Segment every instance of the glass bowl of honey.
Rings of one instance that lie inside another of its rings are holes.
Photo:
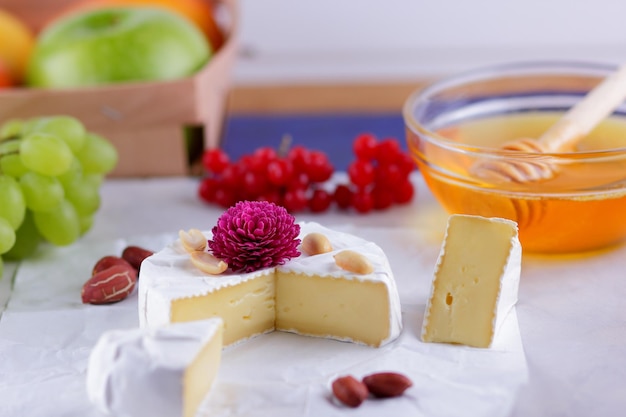
[[[433,195],[448,212],[507,218],[517,222],[522,246],[525,252],[546,254],[573,253],[600,249],[623,243],[626,238],[626,102],[622,104],[570,149],[552,153],[501,149],[503,144],[522,138],[537,138],[617,67],[608,65],[579,62],[524,62],[507,64],[472,71],[438,81],[413,93],[406,101],[403,109],[408,147]],[[546,164],[556,168],[552,177],[538,181],[517,181],[478,175],[476,168],[486,161],[513,165]]]

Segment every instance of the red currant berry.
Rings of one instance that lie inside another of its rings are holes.
[[[407,204],[413,199],[415,192],[414,188],[412,183],[408,180],[403,181],[394,188],[394,198],[396,203],[401,204]]]
[[[312,194],[308,202],[309,209],[315,213],[323,212],[327,210],[330,206],[332,202],[332,198],[330,194],[326,190],[322,189],[315,189]]]
[[[293,171],[294,171],[292,162],[286,159],[277,159],[272,161],[267,165],[266,172],[267,178],[269,182],[275,185],[280,186],[286,185],[293,177]]]
[[[353,193],[349,186],[345,184],[339,184],[336,188],[333,194],[333,198],[337,205],[341,209],[347,209],[351,206],[352,202]]]
[[[402,152],[397,162],[401,173],[404,178],[407,178],[413,170],[417,168],[416,164],[412,157],[406,153]]]
[[[219,186],[219,182],[217,179],[210,177],[202,179],[200,183],[198,190],[198,194],[200,198],[206,202],[211,203],[215,202],[215,191]]]
[[[270,147],[262,147],[255,150],[252,155],[254,158],[265,164],[269,163],[269,162],[278,158],[278,154],[277,154],[276,150]]]
[[[383,210],[388,208],[392,206],[394,202],[394,195],[390,188],[385,186],[376,185],[372,191],[372,196],[374,204],[374,208],[378,210]]]
[[[255,155],[245,155],[239,160],[238,165],[241,171],[246,172],[253,172],[261,174],[265,174],[267,163],[265,160],[254,156]]]
[[[374,159],[376,152],[377,145],[377,141],[376,137],[372,134],[368,133],[363,133],[355,138],[353,145],[353,151],[355,155],[358,159],[369,160]]]
[[[283,204],[283,197],[279,189],[277,188],[269,188],[262,194],[257,197],[258,202],[259,201],[266,201],[271,202],[277,205],[282,206]]]
[[[376,184],[385,187],[394,187],[400,182],[406,178],[406,176],[403,176],[399,166],[394,163],[386,163],[384,164],[379,164],[376,169],[375,178]]]
[[[297,145],[289,149],[287,154],[287,158],[292,162],[296,171],[300,172],[309,164],[310,156],[310,151],[302,145]]]
[[[260,195],[264,193],[269,187],[268,180],[264,175],[257,173],[253,171],[248,171],[243,173],[242,180],[242,193],[246,199],[251,200],[255,199]]]
[[[387,138],[378,143],[376,150],[376,158],[379,163],[384,164],[389,163],[393,163],[397,160],[399,156],[402,151],[399,144],[397,140],[392,138]]]
[[[240,162],[244,167],[245,170],[249,171],[253,171],[261,174],[265,174],[268,164],[270,163],[278,158],[276,151],[272,148],[268,147],[257,148],[251,155],[246,155],[241,158]]]
[[[237,197],[234,191],[230,188],[223,185],[219,187],[215,190],[214,202],[219,205],[225,208],[228,208],[234,205],[237,201]]]
[[[222,182],[227,186],[235,189],[240,186],[243,172],[241,167],[237,164],[238,165],[230,165],[225,168],[221,175]]]
[[[228,156],[222,149],[217,148],[211,149],[205,151],[202,156],[202,163],[205,169],[209,172],[216,174],[220,174],[231,163]]]
[[[283,198],[283,205],[287,211],[294,213],[304,210],[307,206],[307,198],[305,190],[299,189],[285,191]]]
[[[310,182],[307,173],[299,172],[294,174],[290,180],[286,185],[287,190],[302,189],[306,190],[310,184]]]
[[[332,165],[330,163],[326,154],[320,151],[311,151],[307,166],[306,167],[306,173],[308,174],[310,181],[315,183],[328,181],[332,175],[334,170]]]
[[[351,182],[355,185],[359,187],[364,187],[370,184],[374,181],[375,177],[375,173],[374,166],[369,162],[361,159],[357,159],[351,163],[348,168],[348,174]]]
[[[374,201],[371,193],[364,189],[358,189],[353,195],[351,204],[357,212],[364,214],[369,212],[373,209],[374,205]]]

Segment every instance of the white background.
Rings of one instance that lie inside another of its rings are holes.
[[[402,81],[447,74],[470,68],[504,61],[558,59],[591,60],[617,64],[626,60],[626,2],[618,0],[531,0],[517,1],[495,0],[329,0],[302,1],[275,0],[240,0],[242,57],[235,70],[235,83],[250,84],[302,82]]]

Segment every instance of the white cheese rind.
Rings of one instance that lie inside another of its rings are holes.
[[[511,240],[511,249],[506,264],[505,270],[501,278],[500,290],[498,294],[498,300],[496,303],[494,322],[494,335],[497,335],[498,332],[510,311],[514,309],[518,299],[518,291],[521,274],[522,248],[517,235]]]
[[[206,320],[173,324],[161,327],[114,330],[104,333],[94,347],[89,358],[87,373],[87,391],[89,399],[102,412],[120,417],[138,417],[142,416],[161,417],[181,416],[183,408],[183,376],[187,368],[196,357],[204,345],[212,340],[224,325],[219,317]]]
[[[432,341],[431,336],[427,336],[431,315],[433,311],[433,300],[435,296],[436,282],[444,260],[448,250],[447,244],[451,233],[451,223],[453,219],[463,217],[489,223],[501,223],[509,226],[512,231],[508,247],[507,257],[503,263],[503,269],[498,278],[498,290],[494,306],[491,326],[493,330],[493,335],[487,346],[491,346],[508,313],[514,308],[518,298],[518,292],[521,270],[522,250],[517,231],[517,224],[510,220],[499,218],[486,218],[478,216],[456,214],[449,217],[444,239],[435,268],[430,293],[426,307],[421,332],[421,340],[426,341]],[[445,340],[449,342],[462,343],[456,340]],[[473,251],[472,247],[467,247],[466,251]],[[485,258],[485,263],[491,260]],[[463,273],[459,272],[459,276],[463,276]]]
[[[193,266],[180,241],[176,241],[143,262],[138,287],[140,326],[156,326],[165,324],[170,322],[172,302],[177,299],[205,295],[225,286],[232,286],[263,275],[274,273],[275,267],[249,273],[235,274],[231,272],[217,276],[208,276]],[[390,265],[382,249],[373,243],[349,234],[335,231],[312,222],[300,223],[301,229],[300,240],[309,233],[316,232],[326,234],[333,246],[333,251],[324,254],[312,256],[304,254],[276,268],[283,272],[330,277],[352,280],[380,282],[386,286],[390,304],[389,321],[389,336],[381,342],[381,346],[397,338],[402,330],[402,321],[399,295]],[[374,266],[374,272],[370,274],[357,274],[337,268],[333,255],[344,249],[352,249],[364,255]],[[211,233],[205,232],[208,238]]]

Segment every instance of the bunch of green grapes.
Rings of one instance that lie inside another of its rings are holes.
[[[10,120],[0,126],[0,277],[2,271],[3,259],[22,259],[33,253],[41,241],[47,241],[56,245],[67,245],[72,243],[92,227],[95,214],[100,206],[99,188],[105,175],[115,167],[118,157],[117,152],[111,143],[102,137],[87,131],[79,120],[66,116],[52,116],[23,120]]]

